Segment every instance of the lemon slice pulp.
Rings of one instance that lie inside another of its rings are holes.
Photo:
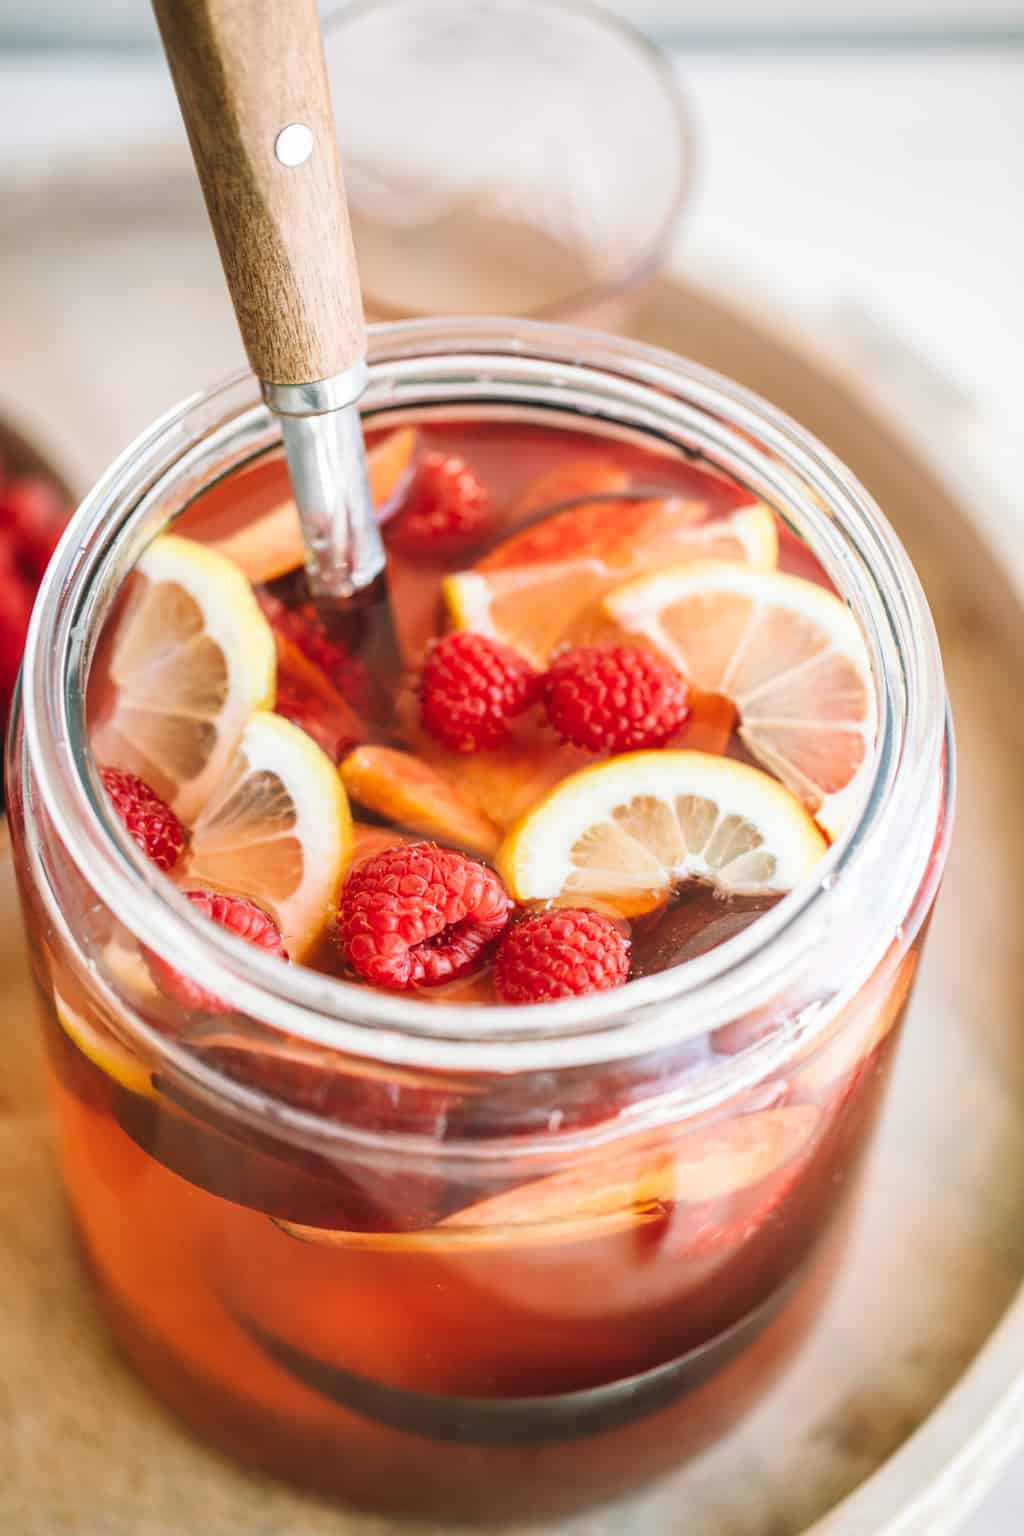
[[[301,960],[320,934],[332,908],[352,845],[352,825],[347,798],[333,763],[305,732],[275,714],[260,711],[251,718],[227,769],[194,823],[181,883],[247,897],[268,911],[278,924],[290,959]]]
[[[664,750],[621,755],[568,777],[510,831],[498,853],[497,865],[514,899],[526,902],[560,900],[609,908],[628,918],[653,909],[684,879],[703,879],[725,893],[750,894],[787,891],[807,876],[827,849],[826,841],[796,796],[767,774],[734,760],[693,751]]]
[[[171,535],[159,537],[140,558],[126,604],[117,622],[105,664],[112,702],[91,736],[98,763],[137,773],[188,823],[204,803],[223,772],[252,713],[273,703],[276,665],[273,636],[242,573],[229,560],[190,540]]]
[[[875,694],[865,642],[853,614],[839,598],[818,584],[776,571],[758,570],[732,562],[700,562],[652,573],[620,586],[603,600],[606,611],[621,630],[644,637],[670,658],[695,688],[732,699],[739,714],[738,734],[753,756],[798,795],[833,839],[841,833],[863,796],[876,729]]]

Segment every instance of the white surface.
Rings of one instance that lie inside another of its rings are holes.
[[[777,323],[802,327],[860,371],[871,370],[881,392],[914,409],[915,435],[930,443],[977,508],[982,525],[1007,548],[1024,585],[1024,503],[1019,496],[1018,379],[1024,347],[1024,243],[1019,156],[1024,137],[1024,53],[927,53],[698,55],[684,64],[701,128],[702,170],[696,203],[679,249],[687,270],[739,288],[776,311]],[[66,62],[0,57],[0,125],[8,171],[22,156],[54,160],[87,144],[145,144],[179,128],[162,67],[141,60]],[[96,438],[122,442],[182,389],[170,361],[167,389],[158,399],[141,387],[131,407],[106,416],[101,357],[95,379]],[[970,1523],[965,1536],[1019,1536],[1024,1506],[1024,1467],[1017,1466]],[[209,324],[217,368],[232,336],[224,298],[223,310],[192,323]],[[8,359],[4,359],[0,398],[17,403]],[[82,288],[88,283],[89,253],[83,252]]]

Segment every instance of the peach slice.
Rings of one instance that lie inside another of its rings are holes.
[[[353,821],[353,842],[348,869],[349,872],[365,862],[390,849],[416,841],[415,835],[384,827]]]
[[[188,534],[231,559],[253,583],[268,583],[296,569],[305,559],[305,548],[294,502],[287,495],[287,483],[278,471],[272,481],[257,470],[235,482],[228,482],[224,494],[211,493],[198,504],[195,518],[189,520]],[[414,458],[418,434],[408,425],[388,434],[367,451],[367,465],[372,499],[379,513],[386,516],[403,487]],[[277,493],[268,506],[267,485],[272,483]]]
[[[419,724],[419,702],[414,691],[408,688],[398,699],[397,712],[404,739],[418,758],[434,767],[505,831],[560,781],[594,761],[593,755],[567,744],[559,744],[550,732],[541,735],[535,710],[512,722],[507,740],[486,752],[463,754],[450,752],[434,740]]]
[[[448,844],[492,859],[500,841],[500,829],[472,800],[438,770],[407,753],[393,748],[364,745],[353,751],[342,763],[339,771],[346,789],[353,799],[377,815]]]

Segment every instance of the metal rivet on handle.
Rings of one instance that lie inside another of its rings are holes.
[[[297,167],[308,159],[312,152],[314,140],[311,130],[303,123],[296,122],[286,125],[276,136],[274,148],[276,157],[281,164],[287,167]]]

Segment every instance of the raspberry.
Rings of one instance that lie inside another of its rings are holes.
[[[28,630],[32,604],[32,593],[29,586],[6,558],[0,566],[0,705],[4,718],[0,720],[0,727],[4,724],[17,676]]]
[[[387,850],[357,867],[348,877],[342,891],[337,934],[348,964],[365,980],[394,991],[444,983],[471,970],[506,926],[510,902],[502,883],[489,868],[463,855],[428,843],[416,843]]]
[[[548,910],[526,918],[509,930],[498,951],[495,968],[495,984],[501,1001],[518,1004],[548,1001],[616,988],[627,980],[630,966],[630,942],[610,919],[595,911],[564,908]]]
[[[69,510],[62,496],[50,482],[38,476],[23,476],[11,480],[0,488],[0,526],[13,543],[18,562],[27,578],[35,585],[41,578],[63,531]]]
[[[171,807],[137,775],[108,767],[101,772],[102,782],[127,831],[145,855],[166,873],[174,867],[185,845],[184,829]]]
[[[418,465],[414,481],[403,507],[387,525],[387,541],[399,554],[409,557],[435,556],[442,559],[478,543],[490,526],[491,516],[488,492],[476,474],[461,457],[432,451],[425,455]]]
[[[594,752],[615,753],[660,747],[683,725],[689,714],[688,690],[684,681],[666,661],[653,652],[638,646],[605,644],[570,648],[555,657],[543,682],[543,698],[550,722],[566,741]]]
[[[191,890],[184,893],[202,915],[256,946],[287,961],[288,957],[278,927],[271,917],[254,903],[246,899],[203,890]],[[236,1011],[233,1005],[213,995],[150,951],[146,956],[151,974],[165,996],[190,1011],[199,1011],[215,1015],[229,1014]]]
[[[541,679],[529,663],[510,647],[469,631],[459,631],[443,637],[430,648],[425,661],[420,684],[422,723],[426,730],[449,750],[465,753],[497,747],[507,736],[509,719],[525,710],[537,696]]]

